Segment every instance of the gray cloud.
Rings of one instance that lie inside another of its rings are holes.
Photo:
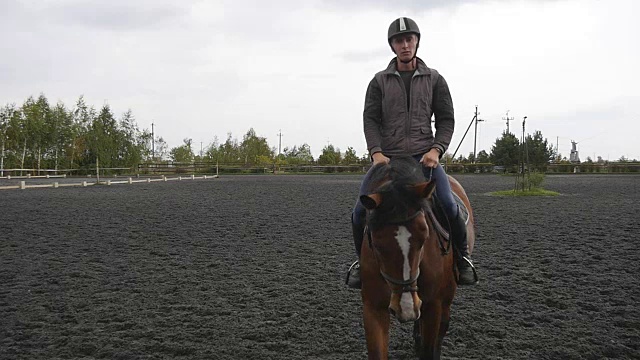
[[[321,0],[321,4],[333,10],[351,11],[355,11],[375,9],[388,10],[402,12],[409,11],[419,13],[430,10],[441,8],[449,8],[471,3],[502,2],[508,2],[511,0],[427,0],[407,0],[400,2],[392,0],[354,0],[350,1],[332,0]],[[552,2],[561,0],[536,0],[540,2]],[[400,16],[403,14],[399,14],[394,16]]]
[[[136,1],[125,1],[121,0],[105,1],[94,0],[90,1],[73,0],[37,3],[28,3],[24,1],[10,1],[3,3],[3,9],[0,19],[5,18],[12,20],[16,23],[18,19],[36,25],[56,24],[65,25],[79,25],[85,27],[121,31],[125,31],[137,29],[158,28],[165,24],[178,21],[186,15],[188,8],[183,3],[177,2],[144,0]]]
[[[486,0],[431,0],[427,1],[421,0],[406,0],[401,2],[390,0],[359,0],[351,1],[329,0],[322,0],[323,4],[331,8],[338,9],[342,9],[346,11],[352,10],[369,9],[375,9],[405,11],[423,12],[424,11],[438,8],[459,6],[466,3],[481,2]]]

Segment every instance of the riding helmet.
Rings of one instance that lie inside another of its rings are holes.
[[[391,39],[395,36],[401,34],[410,33],[414,33],[417,37],[419,43],[420,37],[420,31],[415,21],[409,18],[405,17],[400,17],[392,22],[389,27],[388,32],[388,42],[391,47]]]

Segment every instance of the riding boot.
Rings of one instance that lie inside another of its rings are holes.
[[[347,273],[345,282],[350,288],[359,289],[361,288],[360,269],[359,261],[360,260],[356,260],[350,267]],[[355,248],[359,259],[360,257],[361,248],[364,236],[364,226],[356,224],[352,220],[352,229]]]
[[[451,223],[451,236],[454,242],[456,262],[459,274],[458,285],[475,285],[478,281],[478,277],[474,266],[473,265],[468,249],[467,232],[466,224],[459,211],[457,216]]]

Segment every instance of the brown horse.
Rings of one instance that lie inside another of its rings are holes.
[[[413,321],[416,350],[421,359],[440,359],[442,341],[449,327],[450,309],[457,288],[453,254],[446,241],[435,229],[432,220],[427,215],[427,207],[432,206],[431,196],[436,186],[435,182],[424,180],[421,164],[410,158],[394,158],[389,165],[378,165],[373,170],[370,194],[361,196],[360,200],[367,209],[367,228],[362,248],[360,263],[364,325],[369,359],[388,359],[390,315],[394,315],[401,323]],[[469,211],[469,220],[467,226],[469,250],[473,248],[475,237],[472,211],[467,197],[461,185],[453,178],[449,177],[451,188],[463,201]]]

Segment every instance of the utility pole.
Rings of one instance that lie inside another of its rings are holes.
[[[525,127],[527,116],[524,116],[522,124],[522,152],[521,156],[522,162],[521,170],[522,178],[522,191],[525,191],[525,161],[526,161],[528,165],[528,156],[526,142],[525,131]]]
[[[277,134],[279,138],[279,142],[278,153],[279,156],[281,153],[281,146],[282,134],[281,129],[280,129],[278,134]]]
[[[5,143],[4,138],[3,136],[2,145],[2,146],[0,158],[0,177],[4,177],[4,161]]]
[[[155,161],[155,141],[154,128],[154,124],[152,121],[152,161]]]
[[[509,122],[514,120],[514,118],[513,117],[509,118],[508,114],[510,110],[507,110],[506,115],[506,117],[501,118],[504,120],[506,120],[507,128],[507,133],[511,132],[510,131]]]
[[[530,175],[531,171],[529,158],[528,149],[528,144],[527,137],[525,137],[525,155],[527,170],[527,177],[530,178]],[[523,122],[526,121],[526,117],[527,119],[526,115],[523,120]]]
[[[202,161],[203,153],[203,143],[201,140],[201,146],[200,157],[200,161]]]
[[[478,116],[479,114],[477,110],[478,106],[476,104],[475,111],[475,117],[474,115],[475,121],[475,126],[474,145],[474,158],[473,163],[476,163],[477,156],[476,152],[477,148],[476,149],[477,139],[477,128],[479,120],[481,122],[486,120],[479,119]]]

